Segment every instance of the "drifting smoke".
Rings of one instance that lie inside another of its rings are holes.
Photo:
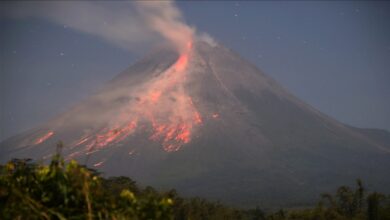
[[[194,29],[186,25],[182,20],[180,11],[175,7],[172,2],[166,2],[162,1],[158,2],[146,2],[138,2],[137,7],[141,15],[141,16],[152,29],[177,46],[177,49],[182,52],[188,48],[188,42],[192,42],[192,37],[194,33]]]
[[[98,36],[118,46],[131,50],[138,49],[140,45],[152,42],[161,42],[161,38],[173,46],[180,52],[186,48],[187,42],[191,40],[194,33],[194,29],[185,24],[180,12],[171,1],[135,2],[96,2],[82,1],[54,2],[44,1],[42,2],[15,2],[3,4],[1,14],[7,16],[16,18],[39,17],[44,18],[67,27]]]

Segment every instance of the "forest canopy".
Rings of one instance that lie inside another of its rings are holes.
[[[291,220],[295,219],[306,220],[358,220],[362,219],[375,220],[390,220],[390,197],[376,192],[368,192],[364,187],[361,180],[357,180],[356,188],[342,186],[333,194],[322,194],[318,203],[311,208],[281,210],[269,212],[265,212],[258,207],[254,209],[240,209],[199,198],[181,198],[175,190],[160,192],[149,186],[144,188],[138,186],[134,180],[124,176],[104,178],[96,171],[79,164],[74,159],[66,164],[60,153],[57,153],[48,165],[34,162],[29,159],[14,159],[5,164],[0,166],[0,219],[7,219],[140,219],[228,219]],[[57,148],[62,148],[60,143]]]

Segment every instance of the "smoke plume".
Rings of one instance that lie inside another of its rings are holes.
[[[15,2],[3,3],[1,14],[9,17],[20,18],[34,17],[43,18],[56,23],[73,29],[100,37],[120,47],[132,50],[140,48],[140,45],[144,45],[163,40],[173,46],[180,52],[186,47],[186,43],[190,41],[194,32],[194,28],[190,27],[184,23],[182,16],[180,12],[173,2],[169,1],[133,2],[100,2],[78,1],[56,1],[54,2],[44,1],[42,2]]]

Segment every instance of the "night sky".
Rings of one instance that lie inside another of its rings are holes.
[[[219,1],[207,2],[194,1],[176,3],[186,22],[200,32],[206,32],[219,42],[234,50],[252,62],[295,95],[316,108],[344,123],[360,127],[390,129],[390,2],[371,2],[323,1],[259,2],[251,1],[247,2]],[[4,10],[0,10],[1,14],[0,19],[0,62],[1,66],[0,93],[1,116],[0,121],[0,140],[40,124],[64,111],[86,98],[113,77],[150,51],[150,44],[139,44],[135,50],[126,49],[95,35],[79,31],[43,18],[13,18],[4,15]],[[0,7],[4,7],[6,3],[1,2]]]

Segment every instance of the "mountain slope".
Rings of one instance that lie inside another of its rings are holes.
[[[375,189],[386,191],[390,181],[387,171],[390,166],[390,136],[388,132],[359,129],[342,124],[311,107],[292,95],[272,79],[228,49],[220,45],[210,45],[204,42],[197,42],[185,53],[179,55],[167,49],[158,50],[135,64],[112,80],[96,94],[65,113],[36,129],[1,142],[1,161],[16,157],[46,158],[54,152],[53,145],[58,140],[63,140],[66,146],[63,153],[68,157],[93,166],[109,175],[129,175],[142,183],[165,188],[175,188],[184,195],[199,196],[221,200],[235,205],[252,206],[259,204],[275,205],[302,204],[315,200],[318,194],[361,178]]]

